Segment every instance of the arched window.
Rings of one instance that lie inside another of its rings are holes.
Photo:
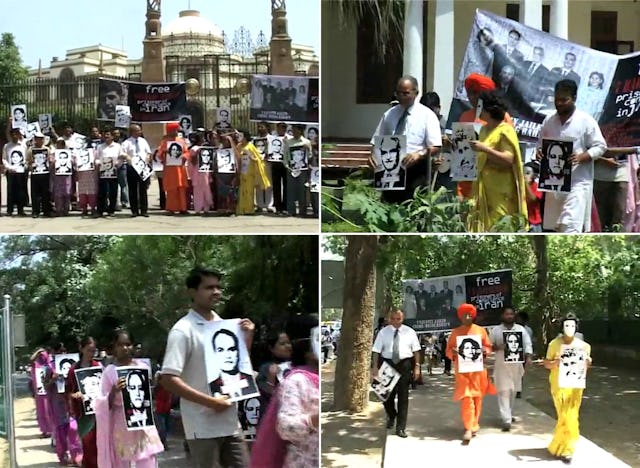
[[[75,74],[71,68],[67,67],[61,71],[58,79],[60,86],[60,91],[59,95],[61,99],[66,100],[71,100],[77,98],[77,85],[76,81]]]

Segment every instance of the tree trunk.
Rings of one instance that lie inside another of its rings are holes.
[[[547,236],[542,235],[538,236],[531,236],[536,260],[536,279],[533,296],[537,307],[542,311],[541,320],[541,343],[545,351],[550,338],[550,334],[552,331],[552,321],[553,317],[552,308],[548,294],[548,266],[547,243]]]
[[[345,254],[345,271],[343,307],[343,315],[338,359],[337,359],[334,384],[334,411],[362,412],[367,407],[369,391],[369,375],[373,329],[373,320],[375,303],[376,261],[378,242],[378,236],[348,236]]]

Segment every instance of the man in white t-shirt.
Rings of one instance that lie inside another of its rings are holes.
[[[163,364],[160,383],[169,391],[179,397],[185,436],[189,445],[191,455],[196,467],[202,468],[220,465],[232,468],[244,468],[249,464],[248,452],[240,428],[236,404],[229,402],[227,396],[212,397],[209,393],[205,366],[203,333],[207,322],[222,319],[211,309],[221,298],[221,273],[196,267],[187,277],[186,285],[192,300],[192,309],[174,325],[169,334]],[[251,349],[255,325],[248,319],[242,319],[240,323],[248,349]]]

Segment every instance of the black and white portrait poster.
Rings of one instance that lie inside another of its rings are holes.
[[[27,123],[26,132],[26,139],[29,141],[33,140],[34,137],[36,133],[40,133],[41,131],[39,123],[35,121],[28,124]]]
[[[46,372],[46,367],[42,366],[36,366],[35,370],[36,388],[36,395],[46,395],[47,393],[44,383]]]
[[[250,121],[270,121],[318,124],[318,78],[302,76],[252,75],[251,80],[251,92]]]
[[[76,158],[77,170],[81,172],[87,171],[91,171],[95,170],[95,163],[94,150],[90,149],[84,149],[76,151]]]
[[[503,331],[504,355],[504,361],[510,363],[524,363],[525,359],[524,353],[524,349],[522,332],[518,331]]]
[[[283,162],[284,156],[284,137],[277,136],[273,136],[268,140],[267,157],[267,161],[272,162]]]
[[[386,362],[383,362],[372,382],[371,387],[374,392],[382,402],[385,402],[389,397],[400,377],[400,373]]]
[[[318,142],[319,132],[319,128],[317,124],[316,122],[316,124],[308,125],[305,127],[304,136],[308,139],[313,143],[317,143]]]
[[[72,174],[72,150],[68,149],[56,149],[54,153],[55,163],[55,175],[67,176]]]
[[[458,373],[468,373],[482,371],[483,369],[483,357],[481,339],[480,335],[462,335],[456,337],[458,368]]]
[[[230,108],[226,107],[220,107],[216,109],[216,121],[215,128],[222,134],[230,132],[233,128],[231,124],[231,112]]]
[[[308,162],[309,156],[307,147],[303,145],[296,145],[292,146],[289,146],[289,166],[291,170],[292,174],[298,174],[302,171],[308,170]]]
[[[95,402],[101,394],[101,384],[103,368],[100,365],[95,367],[89,367],[75,370],[75,375],[79,390],[82,394],[83,400],[83,411],[85,415],[90,415],[95,414]]]
[[[153,171],[151,167],[144,158],[139,155],[135,155],[132,159],[131,163],[135,171],[136,171],[143,181],[145,181],[151,177]]]
[[[11,105],[11,112],[12,128],[17,128],[21,129],[23,134],[26,134],[27,124],[28,126],[27,113],[27,109],[26,104],[21,104],[17,105]]]
[[[586,388],[587,360],[588,357],[585,350],[571,345],[566,345],[561,345],[558,379],[558,384],[560,388],[575,388],[582,389]]]
[[[378,190],[387,191],[404,190],[406,186],[406,172],[401,163],[406,153],[406,135],[374,136],[373,156],[376,166],[374,176],[374,187]]]
[[[121,390],[123,399],[124,417],[126,422],[127,430],[131,431],[142,430],[146,428],[154,426],[149,370],[149,368],[133,366],[125,366],[117,368],[118,379],[125,379],[125,387]]]
[[[165,157],[165,166],[179,166],[183,165],[183,161],[182,157],[183,147],[178,142],[174,141],[169,141],[167,145],[167,149]]]
[[[117,178],[117,173],[116,158],[108,157],[102,157],[100,167],[100,178]]]
[[[128,128],[131,122],[131,111],[129,105],[116,105],[116,114],[114,126],[117,128]]]
[[[216,153],[216,173],[236,173],[237,167],[234,153],[231,148],[219,148]]]
[[[39,114],[38,117],[38,122],[40,127],[40,131],[44,134],[46,134],[50,133],[52,126],[52,114]]]
[[[16,173],[24,173],[25,169],[26,157],[23,146],[15,146],[11,151],[9,155],[9,163],[8,167]]]
[[[207,382],[212,396],[228,395],[230,402],[245,400],[254,397],[259,397],[259,392],[255,380],[250,358],[244,339],[244,334],[240,326],[240,318],[230,320],[223,320],[207,323],[203,335],[205,346],[205,362]]]
[[[180,127],[180,131],[182,131],[183,135],[186,137],[193,132],[192,117],[191,115],[180,115],[178,120]]]
[[[538,187],[540,191],[566,192],[570,192],[571,188],[571,172],[572,168],[569,159],[573,151],[573,142],[565,140],[543,139],[541,149],[543,156],[540,162],[540,173]]]
[[[66,380],[68,373],[70,369],[75,363],[80,360],[79,353],[68,353],[66,354],[62,354],[54,355],[54,363],[55,373],[62,376]],[[64,380],[58,378],[57,383],[57,387],[58,393],[63,393],[65,390],[65,384]]]
[[[451,179],[454,181],[472,181],[477,179],[477,172],[476,155],[471,146],[471,141],[477,139],[473,123],[465,123],[455,122],[452,126],[451,144],[452,148],[451,163]]]
[[[109,120],[114,121],[116,117],[116,106],[125,105],[130,107],[131,121],[140,123],[149,122],[168,122],[177,121],[179,116],[186,113],[186,83],[146,83],[100,78],[99,84],[97,116],[99,120]]]
[[[544,118],[556,111],[554,103],[554,85],[562,79],[572,79],[578,86],[576,106],[598,120],[602,114],[602,104],[609,94],[615,70],[620,60],[619,56],[594,50],[486,11],[476,10],[450,110],[447,128],[451,128],[451,123],[459,120],[460,114],[470,107],[464,86],[464,78],[475,72],[492,78],[507,101],[508,111],[513,118],[514,126],[520,140],[536,141]]]
[[[213,147],[204,146],[199,148],[198,155],[198,172],[213,172],[214,158],[217,150]]]
[[[261,408],[260,399],[257,397],[253,397],[238,403],[238,416],[245,440],[252,441],[256,438],[257,426],[260,418]]]
[[[313,193],[318,193],[320,190],[320,168],[318,167],[311,167],[310,174],[310,181],[309,185],[310,187],[310,191]]]
[[[267,137],[255,137],[252,141],[258,152],[261,156],[263,160],[267,157],[268,147],[269,143]]]
[[[33,159],[33,163],[32,174],[50,174],[48,156],[49,153],[47,148],[32,148]]]

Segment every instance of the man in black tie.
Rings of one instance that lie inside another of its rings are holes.
[[[544,48],[535,46],[533,49],[532,60],[523,62],[522,72],[527,83],[526,91],[527,93],[527,100],[530,102],[541,102],[545,94],[543,89],[549,86],[549,70],[542,63],[544,56]]]
[[[373,355],[371,374],[371,383],[383,361],[386,362],[400,373],[400,378],[384,404],[385,411],[387,415],[387,428],[391,430],[396,422],[396,435],[403,438],[407,438],[406,429],[408,410],[408,401],[409,387],[412,376],[415,381],[420,377],[420,345],[415,331],[411,328],[402,324],[404,317],[402,310],[397,309],[388,316],[389,324],[378,333],[372,349]],[[416,364],[412,371],[412,357]],[[396,395],[398,401],[396,406]]]
[[[573,69],[576,63],[576,55],[571,52],[566,52],[562,67],[555,67],[551,69],[552,81],[552,86],[559,81],[565,79],[573,80],[579,88],[581,78]]]

